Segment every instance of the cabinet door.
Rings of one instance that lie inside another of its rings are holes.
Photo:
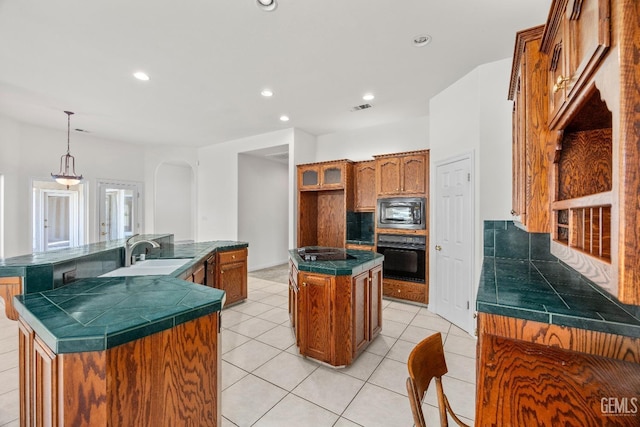
[[[299,297],[297,277],[298,279],[298,271],[292,262],[290,262],[289,267],[289,292],[288,309],[290,321],[292,327],[295,331],[296,338],[298,337],[298,333],[296,329],[298,322],[298,299]]]
[[[377,183],[378,195],[398,194],[400,191],[400,159],[396,157],[391,157],[389,158],[383,158],[376,160]]]
[[[383,280],[382,265],[372,268],[369,273],[370,279],[369,294],[370,298],[370,329],[369,327],[370,335],[370,340],[374,339],[382,329],[382,288]]]
[[[247,249],[223,252],[217,253],[217,259],[216,263],[218,267],[216,282],[218,288],[226,292],[226,305],[231,304],[246,299],[247,295]]]
[[[330,358],[331,314],[331,290],[333,278],[328,276],[316,275],[309,273],[301,273],[299,277],[299,311],[298,326],[300,341],[300,349],[301,353],[321,361],[329,362]]]
[[[322,166],[321,171],[321,189],[330,189],[341,188],[345,185],[343,184],[344,172],[344,164],[333,164],[331,165],[326,165]]]
[[[20,319],[18,323],[19,329],[19,383],[20,405],[20,418],[23,426],[32,426],[33,422],[32,405],[34,392],[33,387],[33,359],[34,351],[33,347],[34,333],[30,327]]]
[[[414,155],[402,157],[402,164],[401,168],[402,178],[401,192],[404,194],[424,194],[426,190],[426,159],[424,155]]]
[[[318,190],[320,186],[320,169],[319,165],[310,165],[306,166],[298,166],[298,189],[302,191],[309,190]]]
[[[558,29],[552,44],[552,49],[549,62],[549,86],[550,90],[549,103],[549,123],[551,123],[560,110],[566,98],[567,74],[565,60],[567,55],[564,45],[564,22],[560,21]]]
[[[39,426],[58,426],[58,379],[57,356],[36,336],[33,342],[34,402],[34,425]]]
[[[370,279],[368,270],[352,278],[352,299],[353,343],[353,357],[370,341],[369,314],[370,311],[369,306],[369,285]]]
[[[376,199],[375,182],[375,162],[373,161],[358,163],[355,168],[355,211],[373,211],[375,208]]]
[[[610,0],[568,0],[565,8],[558,17],[557,30],[551,46],[549,76],[549,86],[551,90],[549,105],[549,122],[554,128],[559,114],[566,109],[571,99],[576,97],[595,70],[609,49],[611,41],[611,31]]]

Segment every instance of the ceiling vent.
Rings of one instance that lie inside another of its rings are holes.
[[[359,105],[352,108],[351,111],[358,111],[370,108],[372,108],[372,105],[368,103],[360,105]]]

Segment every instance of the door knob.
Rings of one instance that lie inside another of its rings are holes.
[[[436,245],[435,248],[437,251],[441,251],[442,249],[443,248],[439,245]]]

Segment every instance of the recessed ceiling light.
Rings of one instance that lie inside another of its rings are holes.
[[[261,95],[265,97],[269,97],[273,96],[273,91],[269,89],[265,89],[261,91]]]
[[[141,71],[138,71],[133,74],[136,79],[143,81],[147,81],[150,79],[148,75],[145,73]]]
[[[424,35],[419,35],[414,37],[412,43],[413,41],[413,45],[417,47],[421,47],[425,46],[431,42],[432,38],[430,35],[422,34]]]
[[[376,97],[371,93],[366,93],[362,98],[363,100],[368,101],[372,100]]]
[[[270,12],[276,9],[277,7],[277,1],[275,0],[256,0],[256,4],[261,10]]]
[[[282,115],[281,117],[280,115],[280,120],[284,122],[286,122],[290,120],[290,118],[286,115]]]

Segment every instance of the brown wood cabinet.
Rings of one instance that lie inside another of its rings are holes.
[[[290,260],[289,265],[289,281],[288,304],[288,311],[291,325],[295,332],[299,323],[298,318],[298,312],[299,314],[298,305],[299,298],[298,275],[298,271],[294,264]],[[297,331],[296,334],[296,344],[299,345]]]
[[[475,421],[477,425],[498,426],[568,425],[575,426],[637,426],[640,415],[637,401],[640,388],[640,339],[555,325],[490,314],[480,313],[478,319],[478,351],[476,413]],[[630,400],[636,398],[634,406]],[[628,399],[624,407],[623,399]]]
[[[543,43],[542,50],[551,56],[548,65],[548,85],[550,89],[548,122],[552,128],[558,123],[571,101],[585,85],[608,50],[611,43],[611,21],[610,0],[562,0],[553,2],[551,10],[549,23]]]
[[[21,413],[21,426],[75,426],[146,425],[163,426],[184,425],[221,426],[220,398],[221,394],[219,331],[219,313],[214,313],[174,327],[104,351],[56,354],[44,344],[23,319],[19,319],[19,341]],[[184,372],[194,373],[187,380]]]
[[[347,169],[350,163],[348,160],[336,160],[336,161],[317,163],[302,165],[298,166],[298,189],[301,191],[314,191],[327,190],[344,189],[346,186]]]
[[[378,197],[385,196],[408,196],[413,195],[422,196],[427,193],[428,183],[428,168],[429,162],[428,151],[420,151],[394,154],[374,156],[376,167],[376,188]]]
[[[216,253],[216,276],[215,287],[226,292],[226,306],[245,300],[247,297],[247,257],[248,249],[244,249],[221,252]]]
[[[640,217],[636,201],[640,190],[640,177],[638,173],[640,129],[637,125],[640,100],[638,73],[640,58],[637,54],[637,41],[640,37],[640,5],[632,0],[553,0],[546,26],[518,32],[509,97],[514,100],[513,214],[518,214],[528,231],[551,231],[551,253],[626,304],[640,305],[640,252],[637,248],[637,237],[640,232]],[[545,63],[546,78],[541,78],[541,63]],[[544,28],[540,39],[540,28]]]
[[[540,50],[541,40],[544,26],[539,26],[517,33],[509,94],[509,99],[514,101],[513,114],[513,152],[512,175],[513,179],[512,202],[512,215],[517,215],[520,221],[529,232],[549,233],[551,229],[550,188],[550,170],[552,161],[553,143],[549,138],[546,121],[548,104],[547,100],[547,58]]]
[[[358,162],[353,165],[354,173],[355,203],[354,210],[361,212],[374,211],[376,203],[375,172],[375,161],[371,160],[371,161]]]
[[[295,302],[290,303],[290,308],[296,312],[293,316],[295,323],[296,339],[301,354],[336,366],[349,365],[377,336],[382,328],[382,265],[378,265],[355,276],[335,276],[301,271],[297,275],[298,291],[293,290],[296,279],[290,278],[290,298],[295,298]],[[295,265],[291,263],[290,273],[293,277]]]
[[[314,246],[344,247],[346,238],[346,212],[353,209],[353,172],[352,163],[349,159],[329,162],[298,165],[298,209],[297,214],[298,224],[297,247]],[[306,172],[315,171],[321,176],[329,174],[334,177],[330,183],[326,183],[326,178],[322,178],[317,186],[313,186],[304,181]],[[335,183],[339,174],[341,182]]]

